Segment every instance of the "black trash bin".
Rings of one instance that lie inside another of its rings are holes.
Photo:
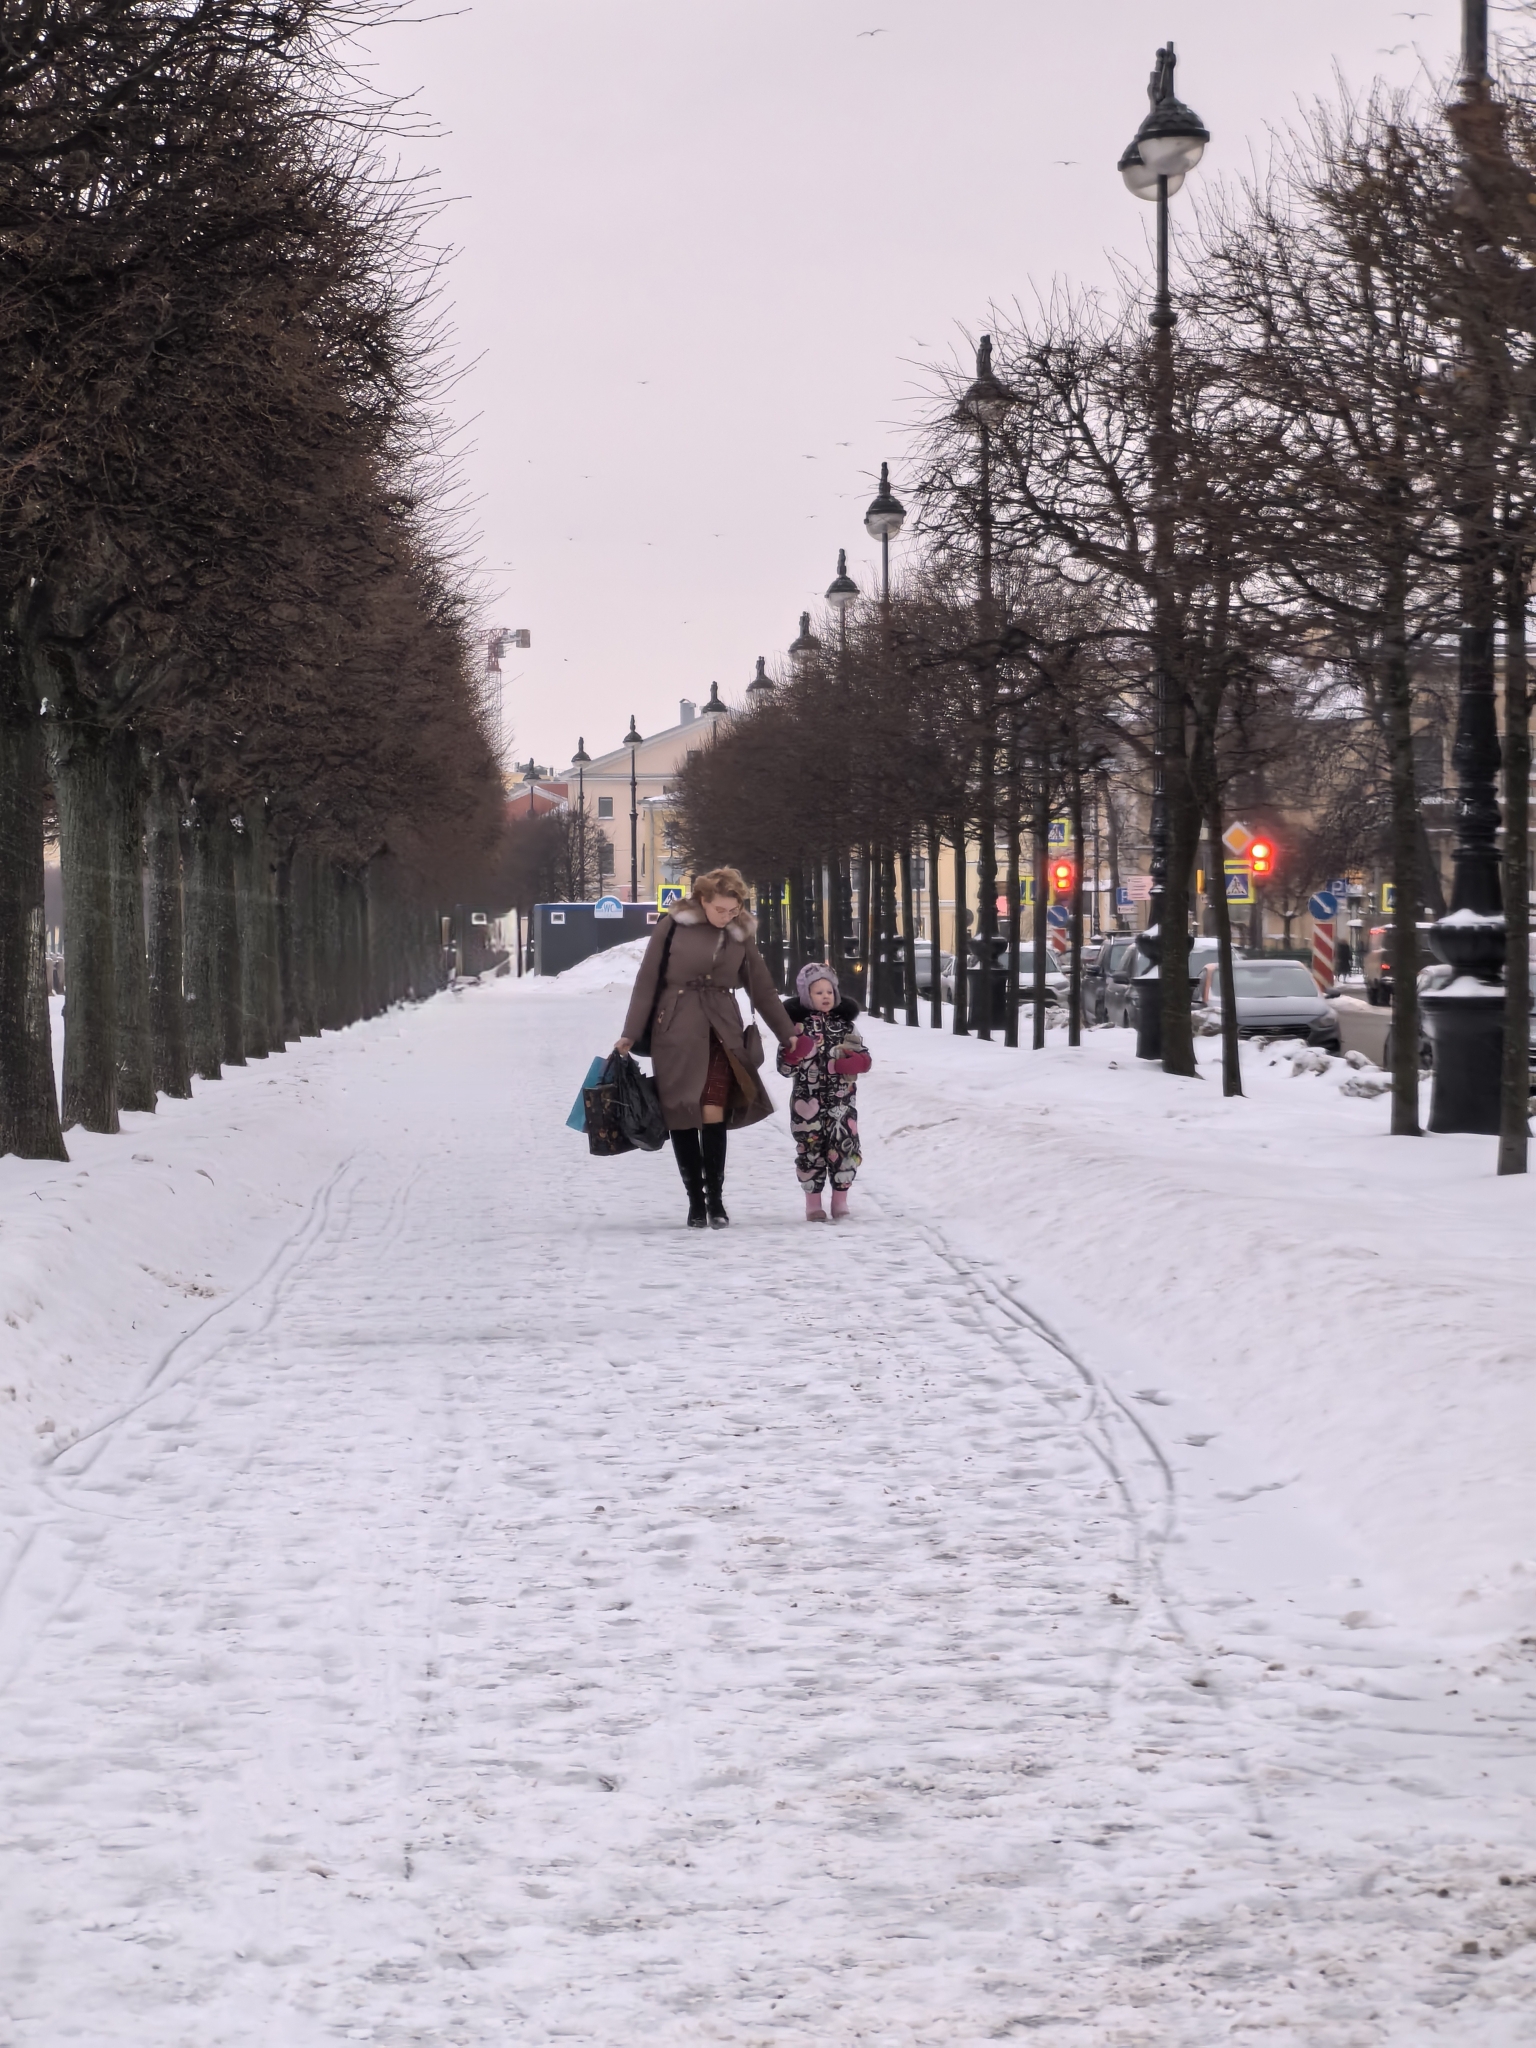
[[[967,963],[967,1022],[973,1030],[980,1018],[985,986],[984,948],[991,948],[992,1028],[1001,1028],[1005,1019],[1008,980],[1006,935],[1000,935],[990,942],[978,936],[969,937],[966,942]]]

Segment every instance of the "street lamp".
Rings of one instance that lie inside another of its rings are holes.
[[[766,674],[766,658],[760,655],[756,662],[756,672],[753,679],[747,686],[745,695],[751,704],[762,704],[774,694],[775,686]]]
[[[581,900],[586,900],[587,879],[585,838],[584,769],[591,759],[584,748],[584,737],[579,737],[577,750],[572,758],[572,764],[578,768],[578,864],[580,880]]]
[[[715,717],[725,715],[728,709],[719,697],[718,681],[712,681],[709,699],[700,708],[700,717]]]
[[[1155,306],[1148,320],[1154,336],[1152,551],[1155,657],[1152,809],[1150,824],[1151,889],[1147,927],[1139,943],[1153,965],[1139,977],[1137,1058],[1162,1059],[1164,1002],[1160,967],[1169,933],[1165,930],[1169,827],[1166,782],[1166,760],[1174,742],[1182,744],[1182,727],[1173,725],[1178,702],[1171,680],[1172,637],[1177,627],[1171,599],[1174,493],[1172,330],[1177,323],[1169,288],[1169,198],[1198,163],[1211,136],[1197,116],[1173,94],[1175,55],[1172,42],[1158,49],[1148,88],[1149,111],[1117,165],[1129,191],[1157,206],[1157,281]],[[1185,933],[1173,934],[1179,996],[1185,994]]]
[[[880,543],[882,580],[882,642],[888,676],[892,666],[890,596],[890,541],[900,533],[906,517],[905,509],[890,490],[888,463],[882,461],[879,492],[865,513],[865,531]],[[917,1021],[911,885],[910,842],[904,842],[899,856],[901,909],[904,940],[904,1003],[907,1023],[915,1028]],[[888,876],[890,857],[888,849],[882,851],[880,895],[883,948],[891,942],[894,918],[886,914]],[[882,971],[883,1012],[887,1021],[894,1021],[891,974]]]
[[[809,611],[803,611],[800,616],[798,637],[790,644],[788,651],[797,666],[820,649],[823,642],[811,630]]]
[[[978,837],[978,926],[979,1006],[976,1021],[978,1039],[991,1040],[994,994],[993,968],[997,950],[996,737],[997,678],[995,652],[985,651],[978,678],[981,692],[977,819]],[[1002,427],[1016,398],[997,378],[992,366],[991,335],[983,335],[977,348],[976,375],[958,407],[960,421],[976,432],[978,447],[978,608],[983,650],[995,648],[995,616],[993,568],[992,435]],[[959,990],[966,979],[964,933],[957,929],[955,950],[958,962],[955,1032],[968,1032],[970,1019]],[[964,868],[964,825],[956,854],[957,874]],[[957,889],[957,921],[959,925],[961,892]]]
[[[888,611],[890,598],[889,559],[889,542],[901,532],[907,512],[890,490],[888,463],[882,461],[879,492],[866,511],[864,523],[867,533],[880,542],[882,559],[882,601]]]
[[[637,795],[637,748],[643,742],[632,713],[629,729],[621,743],[630,748],[631,758],[630,792],[631,796],[630,822],[631,852],[631,903],[638,902],[638,818]]]
[[[839,619],[842,651],[846,654],[847,628],[847,611],[856,602],[860,593],[857,585],[847,573],[846,550],[840,549],[838,554],[837,574],[825,592],[826,601],[837,612]]]

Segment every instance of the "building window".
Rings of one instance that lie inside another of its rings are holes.
[[[597,803],[597,814],[600,819],[612,819],[614,815],[614,800],[612,796],[599,796]]]

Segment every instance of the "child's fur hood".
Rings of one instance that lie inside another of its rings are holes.
[[[707,924],[704,908],[689,898],[671,910],[668,914],[674,923],[681,926],[691,926]],[[744,943],[755,937],[757,926],[755,916],[744,906],[723,930],[732,933]]]
[[[784,1009],[791,1021],[798,1024],[814,1016],[825,1015],[840,1018],[846,1022],[852,1022],[860,1013],[861,1005],[851,997],[842,997],[831,1011],[826,1013],[809,1011],[797,996],[785,1000]]]

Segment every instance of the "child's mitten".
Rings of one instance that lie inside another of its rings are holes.
[[[802,1035],[793,1040],[782,1052],[783,1059],[789,1066],[797,1066],[813,1055],[816,1044],[814,1037],[807,1035]]]
[[[864,1051],[847,1051],[834,1058],[829,1064],[831,1073],[844,1076],[857,1075],[867,1072],[872,1064],[870,1055]]]

